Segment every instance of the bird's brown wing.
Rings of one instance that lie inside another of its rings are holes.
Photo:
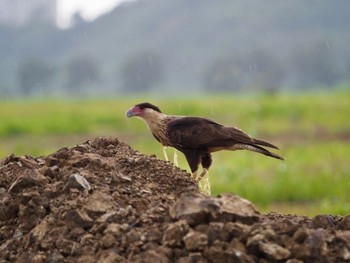
[[[200,149],[215,147],[222,147],[231,146],[237,143],[246,143],[250,144],[253,143],[253,139],[248,135],[239,129],[232,127],[227,127],[217,123],[209,119],[197,117],[181,117],[169,122],[167,126],[167,132],[169,140],[175,148]]]

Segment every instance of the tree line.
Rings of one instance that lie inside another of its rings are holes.
[[[220,92],[240,92],[249,91],[278,92],[282,87],[290,86],[294,88],[305,89],[317,86],[330,87],[340,83],[349,82],[350,70],[350,58],[342,65],[337,65],[336,60],[332,55],[332,51],[325,44],[307,48],[298,48],[284,61],[278,60],[271,51],[267,51],[263,49],[256,49],[244,54],[238,54],[218,57],[204,67],[200,82],[203,91],[215,93]],[[98,58],[86,54],[74,57],[68,63],[60,67],[39,57],[31,57],[23,60],[18,66],[17,74],[18,86],[18,93],[25,96],[36,94],[50,94],[50,90],[79,95],[85,94],[89,90],[96,94],[100,91],[99,86],[103,85],[104,79]],[[117,64],[115,68],[114,81],[112,90],[120,94],[145,93],[157,89],[161,85],[166,85],[166,61],[162,60],[162,55],[151,49],[142,49],[125,56],[124,60]]]

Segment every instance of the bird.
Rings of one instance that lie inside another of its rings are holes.
[[[126,111],[126,118],[135,117],[139,117],[146,123],[153,136],[163,147],[163,152],[166,160],[168,160],[165,150],[166,147],[172,147],[184,154],[192,173],[193,178],[198,182],[207,174],[212,164],[212,153],[224,150],[232,151],[239,150],[246,150],[262,154],[277,159],[284,160],[284,157],[270,151],[266,148],[280,149],[278,147],[266,141],[254,138],[238,128],[231,126],[225,126],[211,119],[203,117],[171,115],[164,114],[158,107],[148,102],[144,102],[135,105]],[[200,165],[202,166],[202,170],[198,177],[198,171]],[[205,191],[210,193],[210,188]]]

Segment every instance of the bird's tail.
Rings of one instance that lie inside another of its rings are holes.
[[[236,144],[235,147],[237,149],[247,150],[263,154],[270,157],[282,160],[286,159],[285,158],[266,149],[256,144]],[[270,147],[274,148],[279,149],[275,146],[273,147],[273,145],[265,142],[263,141],[259,141],[270,145],[272,146],[265,145],[268,147]]]
[[[253,140],[254,144],[263,146],[276,149],[280,149],[278,147],[268,142],[261,140],[253,138]]]

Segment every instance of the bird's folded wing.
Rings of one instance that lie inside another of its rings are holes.
[[[209,119],[197,117],[182,117],[169,122],[167,126],[167,133],[171,142],[175,147],[188,148],[198,148],[219,147],[230,146],[236,143],[252,143],[253,139],[248,135],[239,129],[232,127],[227,127],[217,123]]]

